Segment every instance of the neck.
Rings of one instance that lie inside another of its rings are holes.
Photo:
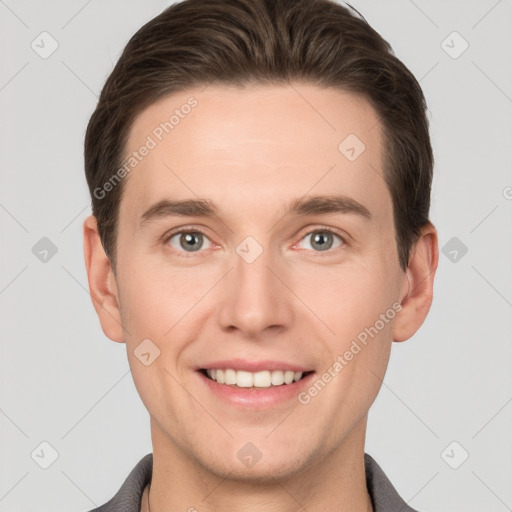
[[[298,471],[283,478],[271,478],[261,482],[246,480],[234,480],[225,475],[215,474],[181,451],[152,420],[151,426],[153,445],[153,474],[150,488],[146,487],[142,501],[142,512],[169,512],[179,510],[194,512],[212,512],[220,510],[236,510],[240,512],[294,512],[298,509],[314,512],[336,511],[345,512],[373,512],[371,499],[367,491],[364,464],[364,444],[366,425],[366,417],[362,425],[357,425],[337,448],[317,461],[312,460]]]

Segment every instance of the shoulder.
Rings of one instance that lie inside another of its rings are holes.
[[[142,495],[147,484],[151,482],[153,459],[153,454],[149,453],[142,458],[131,471],[118,491],[111,500],[99,507],[88,512],[139,512],[140,510]]]
[[[373,458],[369,454],[365,453],[364,457],[366,477],[367,487],[373,503],[374,512],[418,512],[407,504],[398,493],[384,472]]]

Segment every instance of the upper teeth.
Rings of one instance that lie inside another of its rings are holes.
[[[284,384],[290,384],[301,379],[303,374],[302,372],[286,371],[277,370],[273,371],[262,371],[254,373],[242,370],[226,369],[207,369],[206,371],[209,377],[217,382],[222,384],[233,385],[240,387],[255,387],[264,388],[272,386],[278,386]]]

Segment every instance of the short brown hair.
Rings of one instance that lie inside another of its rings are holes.
[[[362,94],[376,110],[384,130],[386,152],[384,156],[384,176],[392,198],[397,247],[401,268],[407,268],[410,250],[422,227],[428,223],[433,163],[424,96],[418,82],[404,64],[394,55],[390,46],[355,9],[345,7],[332,0],[184,0],[169,7],[138,30],[128,43],[103,88],[96,108],[89,122],[85,138],[85,172],[92,199],[92,212],[96,218],[103,247],[115,270],[117,223],[124,180],[99,197],[98,191],[121,166],[130,129],[137,115],[161,97],[193,87],[213,83],[230,85],[259,84],[283,84],[298,81]]]

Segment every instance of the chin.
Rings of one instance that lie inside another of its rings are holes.
[[[275,484],[275,480],[282,480],[291,477],[300,471],[312,465],[310,456],[298,452],[297,448],[287,452],[263,448],[259,450],[251,443],[246,443],[239,450],[234,450],[229,458],[212,460],[212,455],[206,459],[197,461],[208,471],[219,477],[241,482],[264,484]]]

